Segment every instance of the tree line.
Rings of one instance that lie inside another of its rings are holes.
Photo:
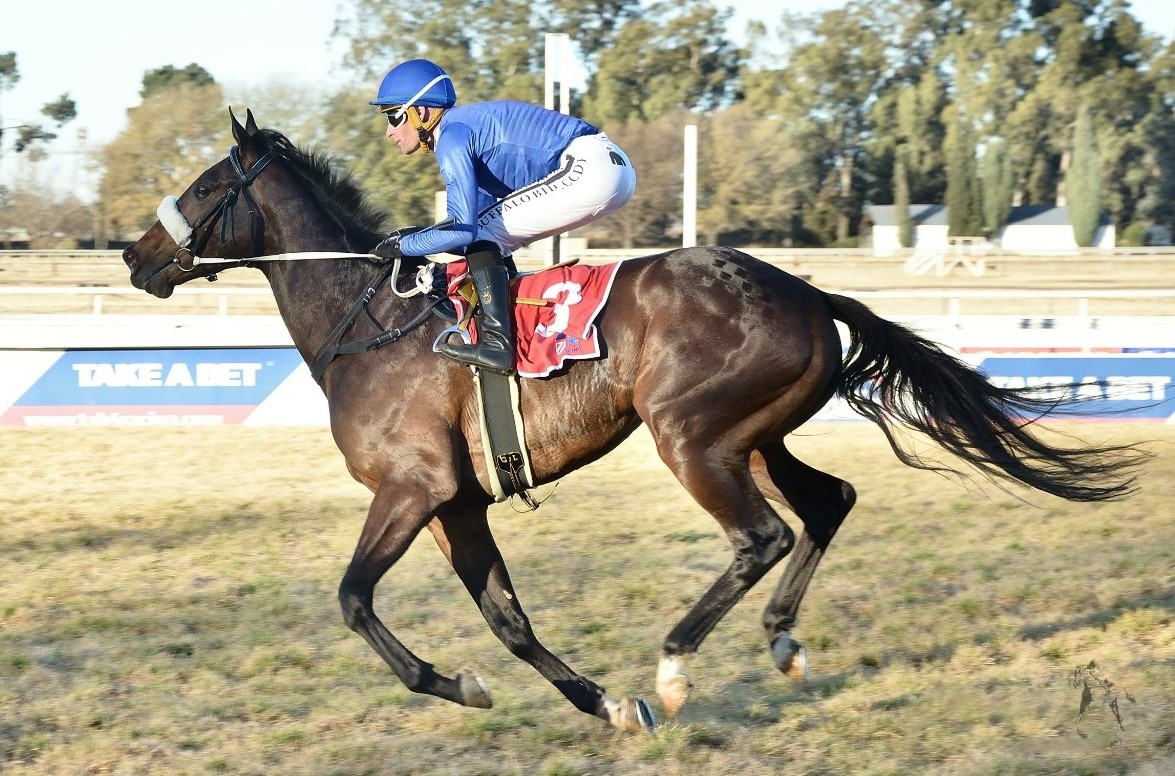
[[[1103,213],[1118,226],[1119,242],[1138,244],[1151,225],[1175,227],[1175,47],[1144,31],[1125,0],[1090,2],[1067,0],[855,0],[834,11],[782,15],[773,23],[752,23],[741,47],[727,33],[731,12],[713,0],[548,0],[542,2],[437,0],[426,15],[406,0],[344,0],[333,35],[344,45],[345,84],[329,93],[309,94],[293,85],[272,85],[232,96],[232,105],[252,108],[260,123],[332,155],[355,174],[391,226],[429,223],[440,178],[430,157],[404,157],[383,136],[382,119],[366,105],[384,71],[403,59],[425,55],[451,72],[462,102],[501,98],[542,102],[545,31],[570,33],[585,77],[581,88],[573,89],[571,111],[600,127],[628,151],[638,172],[638,194],[625,210],[586,230],[594,246],[637,247],[667,244],[680,236],[683,125],[699,127],[698,232],[703,242],[743,245],[844,246],[856,244],[867,206],[948,203],[952,235],[981,236],[997,232],[1012,205],[1067,205],[1079,243],[1089,241]],[[160,197],[180,192],[204,166],[223,155],[230,141],[223,88],[196,64],[145,73],[141,104],[129,110],[126,130],[95,156],[102,173],[95,220],[109,237],[135,234],[151,223]]]

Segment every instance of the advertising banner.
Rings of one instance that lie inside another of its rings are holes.
[[[312,380],[298,352],[292,347],[242,348],[133,349],[0,352],[4,386],[0,391],[0,425],[211,425],[253,423],[326,424],[325,398]]]
[[[0,350],[0,425],[42,426],[49,425],[326,425],[329,421],[325,399],[294,347],[144,348],[53,350]],[[961,356],[978,367],[994,385],[1005,387],[1077,386],[1063,391],[1066,398],[1081,398],[1078,418],[1175,422],[1175,349],[1120,350],[1081,354],[1001,349],[965,348]],[[832,401],[817,414],[816,420],[860,419],[840,401]]]
[[[1109,356],[1035,356],[1031,354],[1003,355],[984,358],[978,365],[993,385],[1010,388],[1068,386],[1051,392],[1059,398],[1077,400],[1076,416],[1104,419],[1140,419],[1170,421],[1175,414],[1175,393],[1171,390],[1175,379],[1175,353],[1125,353]]]
[[[1131,420],[1175,422],[1175,348],[1138,350],[1122,348],[1110,354],[1104,350],[1088,355],[1059,355],[1049,351],[1019,350],[1003,347],[995,354],[981,348],[966,348],[961,357],[979,368],[994,386],[1013,388],[1043,388],[1045,396],[1080,400],[1071,411],[1057,418],[1091,420]],[[843,401],[833,399],[816,415],[815,420],[850,420],[859,418]]]

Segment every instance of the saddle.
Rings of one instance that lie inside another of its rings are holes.
[[[442,302],[438,306],[438,313],[462,333],[467,332],[479,306],[477,292],[470,274],[462,271],[455,281],[451,281],[444,287],[438,282],[428,296]],[[549,270],[577,265],[580,259],[572,259],[538,270],[519,272],[510,266],[510,285],[513,292],[517,292],[521,280],[525,277]],[[549,300],[520,296],[513,294],[511,300],[512,304],[522,304],[542,307],[550,304]],[[465,311],[461,315],[457,313],[458,305]],[[464,262],[455,262],[460,267],[464,267]]]
[[[573,260],[532,272],[520,273],[511,280],[517,375],[528,378],[546,377],[562,368],[567,360],[598,358],[603,352],[594,322],[607,301],[620,262],[604,265],[582,265]],[[458,334],[469,343],[476,343],[476,294],[466,273],[464,260],[444,264],[446,283],[444,313],[449,315],[450,326],[440,336]]]

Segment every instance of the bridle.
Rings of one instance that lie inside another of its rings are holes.
[[[371,253],[316,251],[261,255],[263,226],[260,209],[248,188],[276,156],[268,151],[246,170],[242,163],[238,146],[234,145],[229,150],[229,160],[238,177],[210,208],[192,224],[178,208],[178,199],[173,196],[165,197],[157,209],[159,222],[178,247],[173,260],[156,269],[145,282],[174,265],[184,272],[192,272],[198,264],[232,265],[228,268],[251,266],[258,262],[313,260],[360,259],[364,260],[379,259]],[[243,195],[247,207],[252,255],[244,260],[201,256],[219,222],[222,243],[227,237],[235,237],[235,207],[238,197]],[[393,285],[392,289],[398,297],[407,298],[429,292],[433,286],[429,264],[419,267],[414,287],[404,291]],[[450,217],[426,227],[410,231],[423,231],[451,226],[455,220]],[[395,259],[391,274],[394,278],[399,276],[401,259]],[[205,276],[210,281],[216,280],[216,273]],[[397,231],[407,233],[408,229]]]
[[[235,205],[239,195],[243,194],[248,214],[248,226],[254,255],[260,252],[262,235],[260,211],[248,188],[273,159],[273,154],[265,153],[248,171],[243,167],[238,146],[230,147],[229,160],[238,177],[216,203],[193,223],[189,225],[187,236],[176,240],[178,248],[173,261],[182,271],[192,271],[198,262],[198,258],[210,240],[216,224],[220,223],[220,238],[223,242],[229,236],[235,238]],[[248,260],[225,260],[238,262],[236,266],[245,266]],[[192,238],[200,228],[204,230],[193,243]]]

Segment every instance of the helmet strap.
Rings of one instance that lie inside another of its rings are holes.
[[[434,150],[435,142],[433,131],[439,123],[443,110],[435,107],[430,108],[430,116],[427,122],[422,121],[419,110],[415,105],[407,109],[407,116],[416,130],[420,139],[420,147],[422,152],[427,154]]]

